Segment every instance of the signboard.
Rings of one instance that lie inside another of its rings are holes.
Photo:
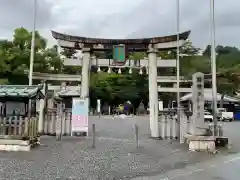
[[[89,112],[88,114],[89,108],[88,103],[88,99],[73,98],[72,109],[72,121],[71,126],[72,136],[75,133],[87,132],[88,134],[88,120]]]
[[[163,111],[163,101],[159,101],[158,103],[159,111]]]
[[[113,60],[114,60],[116,64],[125,64],[125,45],[114,45],[113,48]]]
[[[97,101],[97,113],[100,113],[101,111],[101,100],[99,98]]]

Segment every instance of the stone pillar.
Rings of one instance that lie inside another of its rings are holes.
[[[90,74],[89,70],[91,58],[90,57],[90,48],[84,48],[83,50],[82,48],[83,55],[82,66],[82,70],[81,75],[82,73],[81,82],[81,89],[80,94],[81,98],[87,98],[89,95],[89,74]]]
[[[63,131],[62,126],[63,107],[62,100],[61,102],[57,104],[57,117],[55,126],[56,134],[56,140],[61,140],[63,132],[61,131]]]
[[[193,81],[192,92],[192,104],[193,102],[192,110],[193,114],[191,118],[191,128],[190,130],[191,134],[196,135],[203,135],[206,133],[206,129],[204,121],[204,74],[202,73],[194,73],[192,81]]]
[[[155,49],[150,46],[149,45],[148,56],[149,74],[149,99],[150,117],[150,123],[151,137],[155,138],[159,137],[159,131],[158,114],[159,110],[158,109],[158,95],[157,76],[157,60],[156,49]]]
[[[38,129],[38,133],[40,134],[47,133],[45,132],[44,131],[44,99],[40,99],[39,102],[39,114]],[[46,118],[45,120],[47,120]]]
[[[43,98],[45,99],[40,99],[39,102],[39,113],[38,128],[38,133],[41,134],[46,133],[48,132],[44,132],[44,121],[47,121],[47,103],[46,103],[48,99],[47,100],[47,96],[48,86],[46,81],[41,83],[43,83],[43,93],[45,97]]]

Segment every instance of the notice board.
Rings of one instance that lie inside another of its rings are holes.
[[[74,98],[73,97],[72,106],[72,116],[71,129],[72,135],[76,133],[86,132],[88,135],[88,126],[89,108],[89,103],[88,99]]]

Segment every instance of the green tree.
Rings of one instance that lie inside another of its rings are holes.
[[[81,67],[79,66],[63,66],[62,72],[66,74],[81,74]],[[74,55],[78,52],[75,49],[63,48],[61,52],[59,53],[63,56],[65,57],[63,58],[74,58]]]
[[[131,101],[134,106],[137,107],[141,101],[144,101],[146,104],[148,100],[148,94],[147,81],[146,76],[137,74],[138,73],[133,72],[133,74],[119,74],[102,72],[100,73],[93,73],[91,74],[90,89],[91,99],[100,99],[104,102],[106,102],[113,105],[117,105],[121,103],[123,103],[127,101]],[[91,103],[94,104],[94,102]]]
[[[29,70],[30,59],[31,43],[31,39],[32,33],[28,31],[24,28],[17,28],[14,32],[12,41],[0,41],[0,71],[1,77],[7,77],[9,83],[18,84],[27,84],[29,80],[25,72]],[[62,64],[60,57],[56,50],[56,47],[51,48],[46,50],[47,41],[40,35],[38,31],[36,31],[35,34],[36,35],[35,40],[35,49],[34,68],[34,72],[43,72],[60,71]]]
[[[235,95],[235,93],[239,87],[239,77],[234,73],[239,72],[240,68],[240,51],[236,47],[224,46],[218,45],[216,48],[217,55],[216,60],[217,64],[217,71],[219,75],[217,79],[217,83],[218,91],[223,94],[222,95],[222,99],[221,104],[222,106],[222,102],[225,95]],[[207,47],[211,48],[211,45]]]
[[[203,56],[188,56],[181,58],[180,63],[180,71],[181,75],[188,79],[191,79],[192,75],[193,74],[197,72],[201,72],[207,74],[209,74],[211,69],[211,64],[208,58],[207,58]]]
[[[61,50],[60,54],[67,58],[72,58],[74,55],[75,54],[78,52],[74,49],[68,48],[62,48],[62,52]]]
[[[59,55],[58,50],[56,46],[51,47],[53,48],[48,48],[43,51],[42,58],[41,57],[42,61],[44,57],[45,64],[47,64],[52,72],[55,73],[61,72],[63,68],[63,62],[60,57],[60,53]]]
[[[138,64],[139,60],[143,59],[148,56],[147,55],[147,54],[143,52],[134,52],[130,53],[128,57],[130,60],[134,60],[134,64],[136,65],[140,65]]]

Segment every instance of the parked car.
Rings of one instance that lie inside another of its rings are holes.
[[[230,122],[234,120],[234,116],[233,112],[223,112],[222,111],[220,120],[223,121],[229,121]]]
[[[223,121],[229,121],[230,122],[234,120],[234,113],[232,112],[228,112],[226,108],[218,108],[217,110],[218,120]]]
[[[213,116],[210,112],[206,111],[204,113],[204,121],[211,122],[213,121]]]

